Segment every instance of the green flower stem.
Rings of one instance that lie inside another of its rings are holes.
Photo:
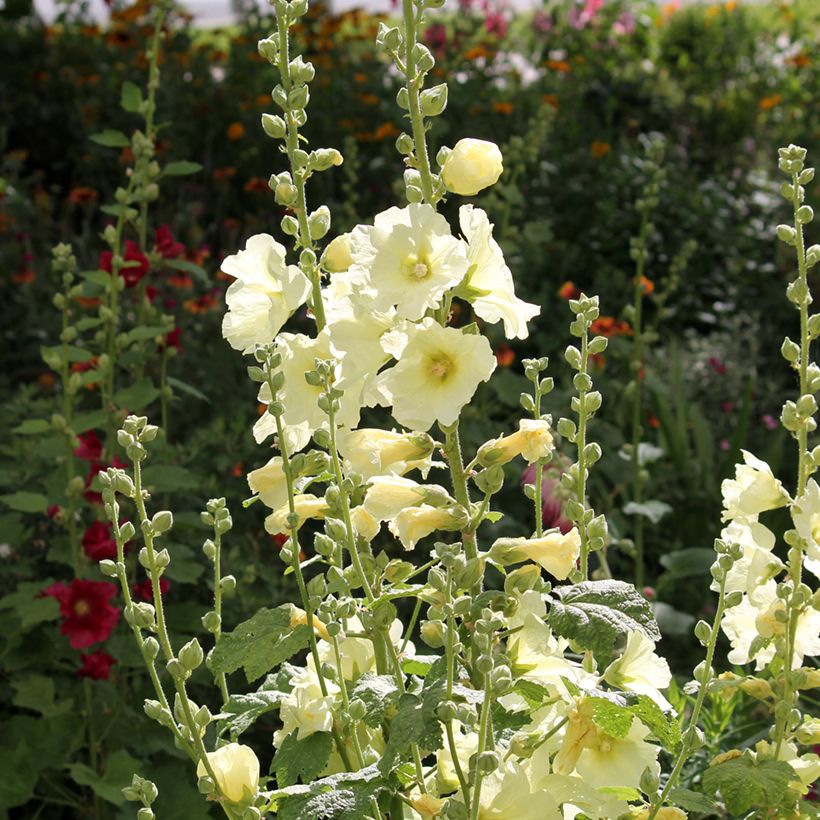
[[[284,110],[284,115],[287,131],[285,142],[293,183],[296,189],[296,202],[292,208],[297,218],[299,226],[298,244],[304,249],[315,250],[315,244],[312,239],[308,220],[304,173],[296,161],[295,153],[299,148],[299,127],[292,110]],[[277,32],[279,37],[278,64],[282,86],[286,93],[290,93],[293,83],[290,68],[287,5],[283,0],[275,0],[275,12],[277,20]],[[318,266],[314,266],[308,271],[304,271],[310,280],[312,289],[311,307],[319,332],[326,326],[326,320],[321,291],[321,272]]]
[[[169,415],[167,377],[168,351],[167,345],[165,345],[162,351],[160,367],[160,396],[161,418],[161,427],[165,442],[169,442]]]
[[[578,396],[578,414],[579,418],[576,442],[578,457],[577,503],[583,508],[584,513],[578,523],[579,536],[581,541],[580,554],[580,569],[583,582],[589,579],[589,540],[587,532],[587,525],[583,519],[587,509],[586,494],[586,485],[588,469],[586,463],[586,441],[587,419],[586,398],[589,391],[581,389]],[[580,374],[588,375],[589,355],[589,331],[588,324],[584,322],[581,340],[581,363]]]
[[[417,597],[413,612],[407,626],[400,648],[400,653],[404,653],[420,614],[423,602],[421,598]],[[435,562],[428,562],[429,566]]]
[[[685,763],[694,751],[693,743],[703,705],[707,696],[712,674],[712,663],[714,658],[715,650],[725,608],[727,572],[723,572],[720,584],[718,605],[712,626],[704,664],[704,679],[700,684],[696,701],[691,713],[687,730],[683,735],[681,746],[672,771],[660,795],[653,798],[647,820],[653,820],[663,806],[669,794],[676,784]]]
[[[445,453],[450,469],[455,498],[469,515],[471,507],[466,475],[463,463],[459,432],[459,421],[448,427],[440,426],[446,437],[445,446]],[[477,557],[477,541],[475,529],[471,521],[467,530],[461,533],[467,559],[471,560]],[[476,591],[480,591],[481,580],[478,580]]]
[[[408,94],[409,116],[411,122],[415,151],[416,166],[420,176],[422,193],[425,202],[433,205],[434,189],[426,140],[426,131],[421,110],[420,98],[423,82],[423,75],[417,72],[414,48],[417,43],[417,33],[421,18],[421,12],[416,10],[416,4],[411,0],[402,0],[404,32],[404,70]]]
[[[478,745],[476,754],[480,755],[487,750],[487,744],[490,722],[490,705],[493,700],[492,696],[491,677],[488,672],[484,677],[484,698],[480,717]],[[480,811],[480,799],[483,775],[477,768],[473,790],[471,810],[469,816],[471,820],[478,820]]]
[[[215,548],[214,559],[214,611],[217,616],[217,624],[214,634],[214,644],[215,648],[219,644],[221,633],[222,596],[221,573],[221,561],[222,535],[216,526],[214,529],[214,544]],[[229,692],[227,686],[226,674],[223,672],[217,675],[217,683],[222,696],[223,705],[227,703],[229,699]]]

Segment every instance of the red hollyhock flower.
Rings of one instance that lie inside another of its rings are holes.
[[[76,672],[77,676],[94,680],[108,680],[110,675],[111,666],[117,663],[116,659],[102,650],[98,650],[92,653],[81,655],[82,665]]]
[[[60,614],[63,620],[60,629],[60,633],[68,637],[71,647],[75,649],[83,649],[100,642],[107,640],[119,620],[120,610],[107,602],[117,595],[118,588],[114,583],[75,579],[69,585],[59,582],[51,585],[42,591],[41,595],[55,598],[60,606]]]
[[[56,519],[59,514],[61,513],[62,509],[59,505],[55,504],[48,506],[47,511],[46,511],[49,518]]]
[[[155,235],[155,247],[157,252],[165,259],[173,259],[178,258],[184,254],[185,248],[183,244],[175,241],[169,226],[162,225],[157,228]]]
[[[148,258],[141,252],[137,243],[131,240],[126,240],[123,257],[124,261],[138,264],[120,268],[119,272],[127,287],[135,287],[148,272],[150,264]],[[99,269],[111,273],[113,272],[113,255],[111,251],[105,251],[100,254],[98,265]]]
[[[103,449],[102,442],[99,438],[96,432],[92,430],[79,435],[80,444],[74,451],[74,456],[82,460],[94,462],[101,458]]]
[[[113,537],[110,525],[101,521],[95,521],[84,532],[82,538],[82,545],[86,554],[92,561],[97,562],[106,559],[116,560],[117,550],[116,542]]]
[[[180,352],[182,351],[180,340],[181,336],[181,327],[176,327],[165,335],[161,347],[173,348]]]
[[[92,482],[99,472],[105,470],[109,467],[115,467],[123,469],[128,466],[115,456],[111,465],[100,461],[92,461],[85,479],[85,490],[83,494],[85,499],[90,503],[95,504],[102,504],[102,499],[101,493],[90,489]]]
[[[153,602],[153,592],[150,578],[147,578],[140,582],[132,584],[131,590],[133,597],[139,600],[149,602]],[[160,595],[163,596],[170,590],[171,582],[163,577],[159,581]]]
[[[571,530],[573,526],[572,522],[565,516],[564,511],[566,500],[561,494],[560,475],[560,466],[558,475],[553,472],[548,472],[548,468],[543,468],[542,487],[542,520],[544,529],[551,529],[558,528],[564,535]],[[531,465],[524,470],[521,481],[522,488],[525,484],[535,484],[536,476],[536,465]]]

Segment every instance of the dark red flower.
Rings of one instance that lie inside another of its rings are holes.
[[[142,601],[153,602],[153,592],[151,580],[149,577],[140,582],[132,584],[131,591],[134,598]],[[170,590],[171,582],[164,577],[159,580],[160,595],[163,596]]]
[[[719,359],[715,357],[708,357],[707,363],[713,371],[719,375],[725,375],[728,371],[728,367]]]
[[[79,459],[92,462],[97,461],[101,458],[103,449],[102,442],[99,438],[96,432],[92,430],[79,435],[80,444],[74,451],[74,456]]]
[[[62,509],[58,504],[52,504],[54,505],[49,505],[46,512],[49,518],[54,519],[61,513]]]
[[[95,521],[84,532],[82,538],[82,545],[86,554],[92,561],[97,562],[106,559],[115,560],[117,556],[117,546],[112,534],[110,525],[101,521]]]
[[[161,345],[161,347],[173,348],[180,352],[182,351],[180,340],[181,334],[181,327],[176,327],[165,335],[164,339]]]
[[[118,588],[114,583],[78,579],[74,578],[70,585],[59,583],[52,584],[42,591],[42,595],[55,598],[59,602],[62,621],[59,632],[69,638],[70,645],[75,649],[83,649],[100,642],[107,640],[119,620],[120,610],[107,602],[117,595]]]
[[[178,258],[185,253],[185,248],[183,244],[175,241],[170,228],[166,225],[162,225],[157,228],[155,235],[155,249],[164,259],[173,259]]]
[[[92,461],[85,479],[85,490],[83,494],[85,499],[90,503],[102,503],[102,494],[91,489],[92,482],[99,472],[106,470],[109,467],[115,467],[123,469],[128,466],[115,456],[111,464],[107,464],[101,461]]]
[[[149,260],[140,250],[138,244],[131,240],[126,240],[123,258],[126,263],[136,263],[121,268],[119,272],[127,287],[135,287],[148,272],[149,268]],[[100,254],[98,265],[99,269],[111,273],[113,269],[113,255],[111,251],[105,251]]]
[[[110,675],[111,666],[117,663],[116,659],[102,650],[98,650],[92,653],[81,655],[82,665],[76,672],[77,676],[94,680],[108,680]]]

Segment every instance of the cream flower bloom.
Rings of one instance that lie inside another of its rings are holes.
[[[775,478],[768,464],[758,459],[748,451],[742,450],[745,465],[736,465],[736,478],[724,480],[721,486],[724,506],[723,521],[727,521],[742,518],[754,518],[763,512],[783,506],[788,502],[788,496],[779,480]]]
[[[429,317],[419,324],[410,337],[398,363],[377,378],[381,393],[380,403],[392,405],[393,416],[400,424],[413,430],[426,431],[437,421],[444,425],[451,425],[456,421],[462,409],[471,399],[480,383],[489,379],[497,363],[487,339],[479,335],[465,334],[453,328],[443,328]]]
[[[322,256],[322,265],[329,273],[336,273],[348,270],[353,263],[353,259],[350,252],[350,234],[346,233],[335,237],[327,246]]]
[[[250,490],[268,507],[275,510],[285,505],[288,499],[288,493],[287,482],[283,468],[283,461],[279,455],[270,459],[264,466],[250,472],[246,477]]]
[[[671,682],[671,672],[667,661],[654,653],[654,643],[641,632],[632,630],[627,637],[627,642],[620,657],[611,663],[604,672],[603,679],[615,688],[649,696],[664,710],[671,709],[671,705],[661,693]]]
[[[493,142],[472,138],[465,138],[458,141],[446,158],[441,173],[442,180],[449,191],[464,196],[473,196],[483,189],[495,184],[503,171],[503,156],[497,145]]]
[[[291,679],[292,691],[282,702],[280,708],[280,718],[283,723],[283,727],[274,733],[273,744],[278,748],[295,729],[297,740],[303,740],[317,732],[330,732],[333,726],[333,709],[336,695],[340,691],[338,686],[331,681],[325,680],[327,695],[323,695],[318,676],[312,668],[298,669]]]
[[[820,488],[814,479],[809,479],[804,492],[795,502],[792,511],[792,516],[795,527],[800,536],[806,543],[806,554],[804,566],[816,576],[820,578]]]
[[[503,320],[505,336],[509,339],[525,339],[529,334],[527,323],[540,313],[540,306],[523,301],[515,295],[513,276],[505,262],[502,250],[492,236],[492,226],[483,210],[467,205],[461,207],[459,213],[461,231],[468,244],[468,259],[470,267],[464,281],[457,292],[473,305],[476,315],[491,324]]]
[[[255,346],[270,343],[294,310],[304,303],[310,290],[310,283],[298,267],[285,264],[285,248],[267,234],[258,234],[248,239],[244,250],[225,259],[220,268],[235,279],[226,292],[228,311],[223,318],[222,335],[234,349],[247,353],[252,351]]]
[[[570,531],[564,534],[557,530],[549,532],[540,538],[500,538],[491,547],[491,556],[504,565],[527,560],[534,561],[558,580],[565,580],[573,570],[580,555],[581,538],[577,528],[573,527]]]
[[[362,506],[357,506],[351,512],[351,521],[356,534],[369,542],[380,532],[381,523],[375,518]]]
[[[339,639],[339,646],[342,663],[341,668],[342,677],[348,681],[354,681],[365,674],[375,670],[375,655],[372,641],[367,638],[345,636]],[[330,665],[339,671],[332,644],[323,640],[317,643],[318,654],[321,663]],[[398,646],[403,636],[403,624],[399,619],[395,619],[391,625],[388,633],[393,644]],[[346,632],[364,632],[362,624],[358,617],[354,615],[346,621]],[[315,673],[312,656],[308,656],[308,666],[310,670]]]
[[[553,438],[549,421],[545,420],[521,419],[519,423],[519,430],[509,435],[500,437],[487,442],[478,449],[477,456],[480,463],[484,466],[505,464],[520,455],[530,464],[550,456],[554,450]]]
[[[731,522],[721,533],[721,539],[728,543],[739,544],[743,550],[741,558],[735,562],[727,574],[726,585],[726,593],[740,591],[750,594],[761,585],[776,575],[784,567],[783,563],[772,551],[775,545],[775,535],[767,528],[758,522],[739,519]],[[721,585],[714,578],[710,587],[713,591],[719,591]]]
[[[352,232],[350,246],[354,263],[350,269],[351,276],[359,281],[376,310],[383,311],[395,306],[399,316],[412,320],[420,320],[428,309],[438,307],[445,292],[462,280],[468,269],[467,255],[463,243],[452,235],[446,219],[428,204],[411,204],[405,208],[394,207],[376,216],[373,226],[358,225]]]
[[[250,801],[258,793],[260,766],[259,761],[254,752],[249,746],[236,743],[229,743],[206,755],[214,774],[219,791],[227,800],[236,803]],[[197,777],[206,777],[208,773],[203,761],[199,761],[197,768]]]
[[[433,484],[420,484],[410,479],[392,475],[373,477],[369,483],[363,505],[366,510],[379,521],[394,519],[405,508],[418,506],[426,502],[435,502],[440,505],[450,505],[456,503],[442,486]]]
[[[449,745],[445,743],[443,747],[436,752],[436,771],[439,793],[446,794],[453,792],[459,788],[459,783]],[[469,767],[469,760],[477,751],[479,738],[477,731],[462,732],[462,724],[458,721],[453,721],[454,744],[457,757],[463,771],[467,771]]]
[[[762,669],[774,658],[775,648],[771,642],[757,651],[755,655],[751,657],[752,644],[758,636],[771,639],[784,634],[785,624],[777,620],[776,613],[784,610],[785,605],[776,595],[777,584],[773,579],[746,596],[740,603],[726,612],[721,625],[733,648],[727,656],[731,663],[741,665],[754,661],[757,671]],[[797,622],[794,646],[794,665],[799,667],[805,656],[814,656],[820,654],[820,613],[812,608],[800,615]]]
[[[479,820],[545,820],[563,820],[564,816],[557,801],[547,789],[533,789],[527,768],[511,760],[504,759],[496,770],[482,779],[482,784],[478,816]]]
[[[294,497],[294,507],[299,519],[300,526],[309,518],[324,519],[328,509],[328,505],[324,498],[317,497],[311,494],[299,494]],[[289,533],[287,520],[290,513],[289,505],[286,503],[265,518],[265,530],[272,535]]]
[[[346,431],[338,437],[338,449],[344,461],[346,472],[356,472],[366,479],[388,474],[401,475],[416,468],[420,468],[424,476],[432,465],[432,455],[435,443],[427,433],[401,433],[374,428],[361,428],[354,431]]]
[[[461,529],[467,522],[466,514],[457,509],[451,509],[435,507],[424,504],[417,507],[410,507],[401,511],[389,523],[390,532],[399,539],[406,550],[413,549],[418,541],[438,530],[452,531]]]

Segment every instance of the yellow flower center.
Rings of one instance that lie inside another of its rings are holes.
[[[415,254],[411,254],[405,258],[402,265],[402,269],[404,273],[408,278],[419,281],[428,278],[432,272],[428,264],[422,257],[421,259]]]
[[[455,370],[455,364],[451,358],[444,354],[439,354],[430,358],[429,371],[432,376],[442,382],[446,380],[449,375]]]
[[[785,634],[786,625],[777,620],[776,615],[777,611],[785,611],[785,604],[781,601],[775,601],[769,608],[757,616],[755,624],[757,631],[762,637],[767,638]]]
[[[89,613],[91,608],[87,601],[81,600],[75,603],[74,607],[74,611],[76,614],[81,616]]]

